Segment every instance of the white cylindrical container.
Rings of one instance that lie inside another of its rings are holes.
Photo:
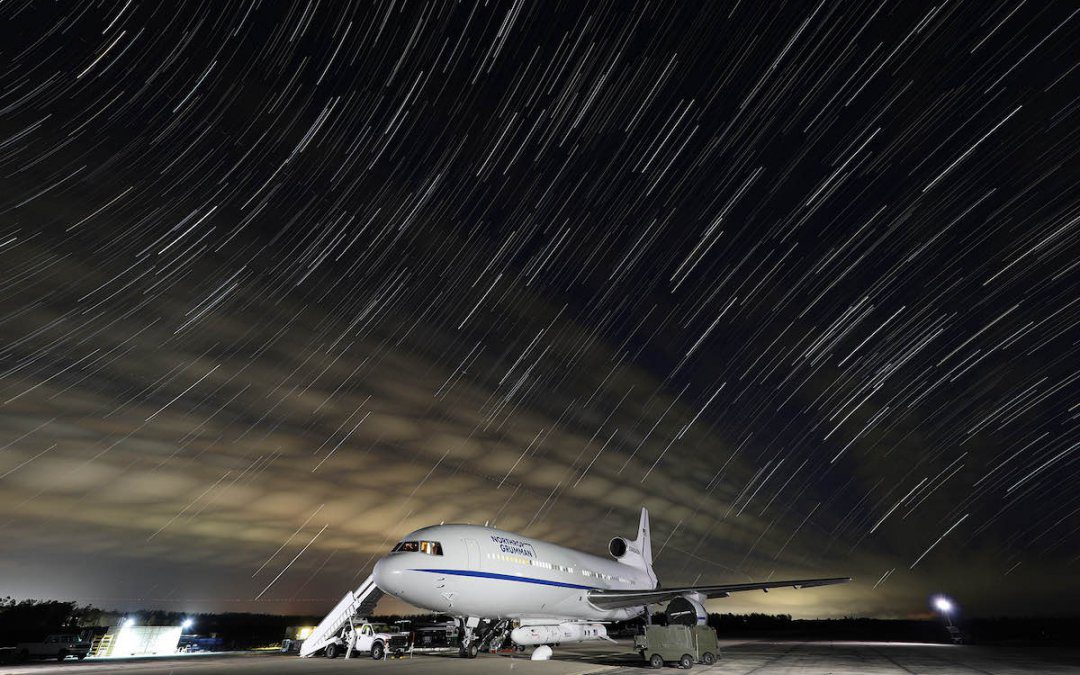
[[[511,638],[514,643],[521,646],[532,646],[550,644],[568,643],[607,638],[605,625],[597,623],[580,623],[568,622],[559,624],[522,626],[511,631]]]

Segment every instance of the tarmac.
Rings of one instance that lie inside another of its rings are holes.
[[[165,657],[114,659],[0,665],[1,675],[32,675],[114,673],[205,675],[227,673],[285,675],[362,672],[413,675],[464,675],[511,672],[524,675],[640,674],[648,671],[627,640],[616,643],[587,643],[556,647],[553,661],[533,662],[524,655],[482,655],[473,661],[460,658],[453,654],[417,654],[410,658],[375,661],[365,656],[348,659],[307,658],[264,652],[180,655]],[[868,642],[721,641],[721,660],[714,666],[695,665],[692,672],[740,675],[805,674],[884,674],[903,673],[936,674],[973,673],[998,675],[1080,673],[1080,648],[1010,647]]]

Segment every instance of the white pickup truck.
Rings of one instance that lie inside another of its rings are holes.
[[[91,643],[74,634],[57,634],[47,636],[45,640],[40,642],[29,642],[19,643],[16,648],[18,656],[21,660],[51,658],[62,662],[69,656],[75,657],[80,660],[86,657],[91,647]]]
[[[364,622],[356,625],[354,630],[347,627],[343,630],[341,635],[333,639],[325,648],[323,653],[326,657],[331,658],[347,654],[350,646],[353,653],[369,653],[372,659],[381,660],[390,655],[399,656],[408,650],[410,637],[408,633],[395,631],[384,625]]]

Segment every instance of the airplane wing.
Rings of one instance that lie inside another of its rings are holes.
[[[850,577],[777,581],[696,586],[646,590],[594,590],[588,592],[588,599],[596,607],[605,610],[659,603],[690,594],[700,594],[710,598],[726,597],[734,592],[757,590],[767,591],[772,588],[790,587],[795,588],[806,588],[852,582]]]

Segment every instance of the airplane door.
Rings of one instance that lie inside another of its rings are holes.
[[[477,541],[473,539],[463,539],[466,546],[467,554],[467,561],[468,569],[473,570],[480,570],[480,553]]]

